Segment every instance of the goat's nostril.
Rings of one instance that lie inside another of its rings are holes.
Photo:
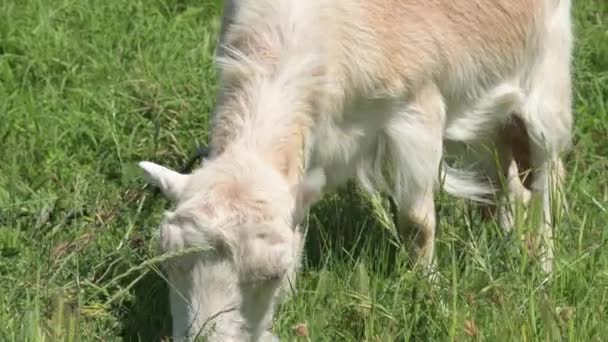
[[[268,234],[264,233],[259,233],[257,237],[260,239],[266,239],[268,236]]]

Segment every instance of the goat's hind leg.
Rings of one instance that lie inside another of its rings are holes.
[[[529,171],[529,147],[527,134],[520,119],[513,115],[511,119],[502,129],[498,137],[497,147],[498,157],[498,164],[493,177],[496,183],[500,186],[502,194],[496,209],[500,226],[507,232],[511,231],[515,223],[516,208],[520,208],[524,209],[528,206],[531,196],[530,190],[526,188],[525,183],[528,177],[525,173]]]
[[[532,193],[533,202],[540,201],[543,221],[539,224],[540,250],[540,257],[543,270],[548,273],[552,272],[554,255],[553,228],[563,209],[562,185],[564,176],[564,171],[560,155],[570,147],[573,118],[571,107],[571,79],[570,64],[572,44],[569,17],[569,2],[561,2],[556,12],[547,38],[545,53],[528,75],[528,91],[521,117],[528,133],[530,145],[530,161],[533,172]]]
[[[456,153],[464,157],[467,166],[476,165],[491,179],[497,195],[497,203],[483,207],[485,213],[497,214],[500,226],[507,232],[511,230],[514,224],[513,209],[518,201],[525,203],[529,201],[530,193],[523,185],[519,175],[516,159],[520,149],[515,149],[523,137],[527,143],[526,131],[519,128],[524,126],[511,114],[514,110],[522,107],[524,96],[520,88],[513,82],[505,82],[496,86],[477,99],[467,111],[459,114],[453,113],[453,119],[448,121],[445,134],[446,140],[450,142],[466,143],[471,149],[465,152],[461,151]]]
[[[557,127],[549,125],[544,127],[536,126],[537,131],[530,134],[531,148],[531,165],[533,173],[532,192],[532,203],[538,203],[542,209],[542,220],[538,227],[540,249],[539,250],[541,265],[545,272],[550,273],[553,268],[554,250],[553,229],[563,205],[562,196],[562,187],[564,172],[560,157],[565,145],[556,141],[566,141],[569,135],[564,127]],[[529,115],[538,116],[556,112],[548,111],[546,112],[529,112]],[[547,136],[553,136],[552,141],[542,139]],[[569,113],[558,113],[556,115],[569,116]],[[531,120],[528,124],[532,126],[538,124]]]

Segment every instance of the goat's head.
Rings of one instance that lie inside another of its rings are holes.
[[[300,184],[291,187],[281,174],[246,150],[239,153],[225,153],[188,175],[178,173],[165,167],[149,162],[140,163],[149,182],[160,188],[164,195],[175,203],[175,209],[165,214],[160,230],[160,248],[162,252],[170,252],[178,254],[164,263],[164,267],[169,279],[174,337],[206,336],[211,340],[231,341],[275,339],[268,331],[281,287],[288,281],[298,262],[302,238],[297,227],[302,216],[320,195],[324,182],[324,174],[317,171],[308,174]]]

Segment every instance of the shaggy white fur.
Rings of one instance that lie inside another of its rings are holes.
[[[413,242],[413,258],[430,268],[434,263],[435,214],[433,193],[440,188],[456,196],[482,202],[493,202],[497,194],[500,223],[508,230],[513,223],[509,205],[501,199],[528,201],[535,196],[543,203],[545,221],[539,228],[543,268],[550,273],[553,261],[551,199],[564,177],[559,154],[568,149],[572,124],[570,70],[572,43],[570,1],[546,0],[363,1],[349,0],[245,0],[226,1],[218,59],[221,82],[211,135],[211,156],[200,168],[186,176],[150,162],[139,163],[149,180],[177,205],[161,223],[161,246],[164,251],[177,251],[189,246],[208,246],[208,250],[178,257],[165,265],[171,285],[171,306],[176,340],[203,334],[216,341],[252,341],[276,339],[269,331],[275,306],[282,291],[294,282],[305,236],[299,222],[322,194],[354,177],[370,192],[382,190],[394,197],[399,210],[399,229],[403,238]],[[526,156],[533,171],[532,187],[526,189],[518,173]],[[445,161],[450,151],[468,158],[467,169],[451,167]],[[499,164],[491,163],[495,155],[481,147],[487,143],[496,145]],[[456,147],[466,143],[475,152],[469,155]],[[504,190],[495,186],[506,177]],[[522,152],[515,148],[522,143],[528,147]]]

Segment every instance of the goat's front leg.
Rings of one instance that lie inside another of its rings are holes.
[[[411,246],[411,254],[415,263],[419,264],[428,270],[434,263],[434,245],[436,221],[435,217],[434,190],[441,161],[443,148],[442,141],[442,126],[443,108],[441,99],[434,88],[428,88],[416,97],[415,101],[394,117],[389,124],[386,134],[390,152],[390,162],[393,187],[392,193],[397,209],[397,224],[400,235],[406,244]]]
[[[436,225],[435,208],[432,188],[431,188],[420,193],[412,200],[398,206],[398,217],[397,222],[400,235],[403,241],[410,246],[410,250],[412,259],[415,263],[427,269],[431,268],[435,265],[434,256],[434,249]]]

